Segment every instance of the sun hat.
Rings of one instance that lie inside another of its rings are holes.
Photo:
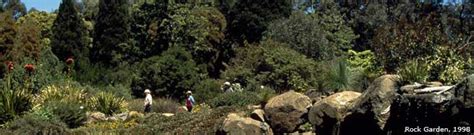
[[[187,91],[186,94],[192,94],[192,92],[191,91]]]
[[[152,92],[148,89],[147,89],[143,92],[146,93],[150,93]]]

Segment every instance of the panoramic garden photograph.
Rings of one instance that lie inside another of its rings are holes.
[[[474,134],[470,128],[474,121],[474,36],[474,0],[0,0],[0,135],[193,135],[224,134],[235,135],[401,135],[409,134],[464,135]]]

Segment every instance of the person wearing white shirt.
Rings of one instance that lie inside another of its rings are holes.
[[[147,113],[151,112],[151,107],[153,100],[152,101],[151,91],[148,89],[147,88],[144,92],[146,95],[144,103],[144,108],[145,106],[144,112]]]

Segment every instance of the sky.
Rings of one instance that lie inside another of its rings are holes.
[[[21,0],[25,5],[27,9],[28,10],[29,10],[33,7],[37,9],[37,10],[51,12],[57,9],[58,8],[61,1],[62,0]]]
[[[62,0],[22,0],[23,4],[24,3],[28,10],[29,10],[33,7],[37,9],[37,10],[51,12],[57,9],[58,8],[61,1]],[[462,1],[460,0],[443,0],[445,3],[449,1],[449,2],[456,1]]]

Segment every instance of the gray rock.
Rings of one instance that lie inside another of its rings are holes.
[[[259,121],[249,118],[245,118],[235,113],[230,113],[224,121],[222,131],[223,131],[228,134],[234,135],[255,134],[265,134],[269,135],[273,134],[272,130],[268,124],[264,122]]]
[[[344,118],[346,116],[347,110],[353,107],[353,103],[356,99],[360,97],[361,93],[357,92],[349,91],[343,91],[345,92],[340,92],[323,99],[312,106],[308,114],[309,121],[313,126],[315,131],[319,134],[337,134],[341,122]]]
[[[302,94],[292,91],[290,91],[274,97],[269,100],[264,109],[265,113],[265,117],[273,129],[277,133],[292,133],[297,129],[299,125],[304,124],[307,120],[307,115],[308,109],[312,106],[310,98]]]
[[[393,101],[396,97],[396,92],[399,89],[400,77],[396,75],[384,75],[374,80],[365,92],[354,103],[354,107],[350,110],[348,115],[344,119],[341,125],[341,134],[381,134],[385,126],[386,122],[390,115],[390,108]]]

